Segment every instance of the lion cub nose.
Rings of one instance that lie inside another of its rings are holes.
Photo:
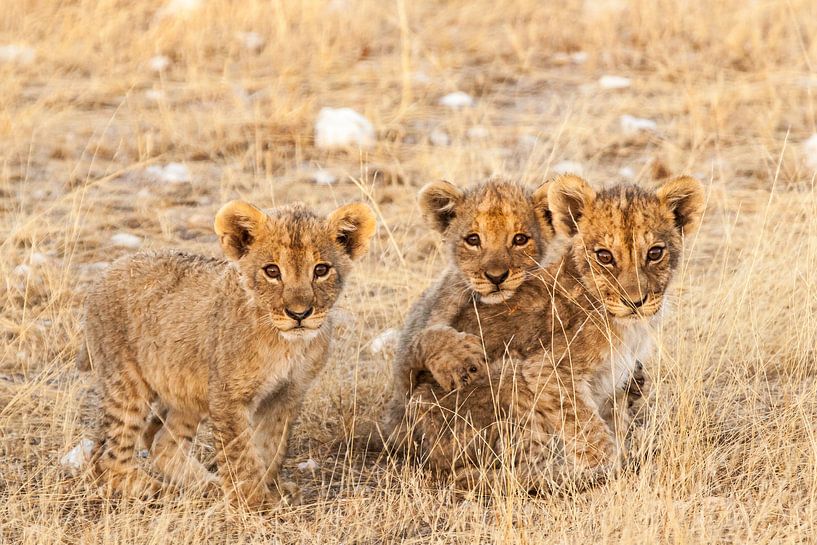
[[[483,275],[491,282],[497,286],[501,285],[509,276],[509,272],[510,271],[506,270],[497,276],[486,271]]]
[[[305,319],[310,316],[313,312],[313,307],[310,307],[305,310],[300,312],[296,312],[289,309],[290,308],[285,308],[285,312],[290,318],[299,322]]]

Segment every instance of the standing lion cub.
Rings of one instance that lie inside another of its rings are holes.
[[[350,271],[352,261],[365,253],[376,224],[372,211],[363,204],[348,204],[321,219],[302,206],[282,207],[266,213],[246,202],[234,201],[225,205],[216,215],[215,228],[228,261],[177,252],[145,253],[118,260],[88,296],[85,320],[86,349],[80,354],[80,367],[94,366],[100,381],[104,413],[99,445],[94,455],[95,470],[112,487],[126,494],[151,495],[161,490],[163,484],[138,467],[133,452],[154,401],[166,411],[164,424],[150,447],[155,466],[174,483],[209,485],[217,478],[189,453],[199,423],[208,416],[212,422],[220,482],[227,497],[254,506],[272,505],[296,491],[292,484],[279,482],[278,475],[286,450],[290,427],[308,387],[326,363],[331,327],[329,314]]]

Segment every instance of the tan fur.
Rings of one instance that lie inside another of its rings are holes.
[[[287,493],[291,498],[296,488],[277,479],[286,450],[289,431],[305,392],[325,364],[330,342],[331,310],[350,271],[352,260],[364,254],[376,226],[372,212],[363,204],[350,204],[321,219],[302,206],[281,207],[266,213],[245,202],[234,201],[224,206],[216,215],[215,228],[228,261],[175,252],[143,253],[117,261],[88,296],[85,321],[87,361],[97,372],[102,391],[104,413],[100,441],[95,457],[95,470],[113,488],[125,494],[152,495],[164,487],[135,464],[133,451],[141,433],[147,436],[154,465],[174,484],[210,486],[217,478],[189,454],[190,444],[202,419],[209,418],[213,427],[220,485],[227,496],[253,506],[274,505]],[[152,402],[159,407],[160,423],[147,421]],[[322,277],[318,273],[322,264],[330,265]]]
[[[621,460],[623,436],[630,414],[619,407],[627,402],[625,389],[639,363],[651,350],[651,330],[659,321],[666,294],[681,255],[683,237],[696,229],[704,209],[701,184],[688,176],[667,181],[654,192],[631,186],[619,186],[597,193],[583,180],[574,176],[563,176],[551,183],[548,196],[556,230],[574,238],[563,256],[518,288],[519,303],[513,323],[514,341],[523,348],[515,362],[492,361],[488,384],[478,384],[453,392],[430,383],[419,386],[411,397],[409,416],[418,455],[433,468],[446,472],[496,460],[504,453],[500,430],[510,431],[519,448],[512,459],[525,486],[541,487],[563,470],[597,473],[616,467]],[[647,261],[647,253],[656,246],[664,247],[660,260]],[[609,251],[615,260],[605,266],[598,261],[600,251]],[[553,437],[557,437],[562,453],[554,458]],[[483,329],[492,327],[483,317]]]
[[[449,266],[411,308],[401,335],[393,366],[392,392],[380,432],[397,447],[405,436],[403,427],[406,405],[415,387],[433,381],[447,391],[484,379],[486,373],[485,356],[491,359],[500,358],[509,345],[512,350],[517,348],[513,335],[506,324],[521,301],[516,292],[530,274],[536,270],[554,236],[547,204],[547,183],[533,191],[517,183],[495,179],[461,190],[446,181],[427,184],[420,192],[420,205],[426,220],[443,235]],[[486,273],[500,279],[507,271],[507,278],[497,285],[490,281]],[[467,243],[468,235],[476,235],[480,242],[476,245]],[[522,244],[513,242],[517,234],[529,238]]]

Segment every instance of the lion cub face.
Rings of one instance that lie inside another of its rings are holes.
[[[535,268],[553,234],[547,202],[547,183],[532,193],[524,186],[510,182],[493,180],[462,190],[445,181],[429,183],[420,191],[420,203],[425,218],[443,235],[452,258],[465,277],[469,289],[479,294],[481,301],[490,304],[502,302],[512,296],[530,270]]]
[[[623,318],[652,316],[662,308],[665,292],[679,261],[683,236],[692,235],[699,225],[704,205],[704,193],[701,183],[691,177],[679,177],[666,182],[653,192],[631,185],[619,185],[597,193],[581,178],[567,174],[553,181],[548,192],[555,229],[567,235],[573,235],[572,256],[584,286],[597,295],[612,316]]]
[[[316,334],[339,295],[352,261],[365,254],[376,224],[373,213],[367,206],[357,203],[344,206],[336,210],[326,218],[320,218],[301,205],[281,207],[266,213],[244,201],[232,201],[221,208],[215,219],[215,228],[225,254],[236,263],[248,292],[258,306],[268,312],[265,318],[287,338],[307,337]]]

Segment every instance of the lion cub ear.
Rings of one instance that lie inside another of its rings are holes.
[[[329,228],[335,237],[335,240],[352,259],[357,259],[367,252],[370,240],[376,229],[376,220],[373,211],[366,205],[362,203],[352,203],[343,206],[331,213],[328,217]]]
[[[260,229],[267,220],[266,214],[256,207],[244,201],[234,200],[224,205],[215,216],[214,228],[224,252],[227,257],[233,260],[237,260],[246,255],[254,241],[257,237]]]
[[[595,200],[596,194],[587,182],[579,176],[568,174],[559,176],[549,183],[548,194],[548,202],[552,217],[553,225],[556,232],[568,236],[576,235],[578,223],[582,217],[588,210]]]
[[[440,233],[445,232],[451,222],[456,216],[456,209],[463,197],[463,192],[448,181],[439,181],[426,184],[419,192],[420,207],[424,218]]]
[[[549,207],[548,192],[549,192],[550,182],[546,181],[539,186],[534,192],[531,199],[533,207],[540,229],[543,239],[549,239],[554,234],[553,219],[552,213]]]
[[[686,236],[694,234],[700,224],[704,210],[705,198],[703,186],[697,179],[687,176],[681,176],[672,179],[662,184],[657,191],[658,198],[674,215],[677,228]]]

